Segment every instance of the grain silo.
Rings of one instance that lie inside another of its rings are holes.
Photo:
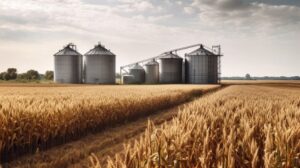
[[[85,54],[85,83],[100,84],[114,84],[115,82],[115,68],[116,64],[115,59],[115,55],[100,44],[99,44],[95,46],[95,47]]]
[[[183,59],[177,55],[176,55],[172,53],[166,53],[158,59],[159,65],[159,82],[162,83],[182,83],[182,65]]]
[[[134,76],[132,75],[123,75],[122,78],[123,84],[134,84],[135,82]]]
[[[145,81],[145,71],[143,67],[138,64],[136,64],[131,68],[129,70],[129,75],[132,75],[134,78],[134,83],[139,84],[144,83]]]
[[[158,62],[155,61],[155,59],[145,64],[145,75],[146,75],[145,79],[145,83],[148,84],[155,84],[159,82],[159,66]]]
[[[186,69],[186,81],[187,83],[196,84],[213,84],[218,83],[218,63],[219,55],[217,55],[210,51],[206,49],[201,44],[200,48],[190,53],[185,55],[185,59],[186,65],[185,63]]]
[[[82,83],[82,56],[78,51],[77,53],[76,47],[74,44],[70,43],[61,50],[55,54],[54,55],[54,81],[58,83]]]

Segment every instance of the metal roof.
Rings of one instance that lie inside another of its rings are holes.
[[[80,53],[76,51],[76,45],[75,45],[71,43],[69,44],[62,49],[58,51],[55,55],[54,53],[54,56],[67,56],[65,55],[70,56],[79,56],[83,54],[80,54]]]
[[[163,55],[158,58],[161,59],[166,59],[170,58],[175,59],[183,59],[181,57],[173,53],[164,53]]]
[[[199,49],[198,47],[198,49],[187,54],[185,54],[189,56],[200,55],[217,55],[212,52],[204,48],[202,44]]]
[[[150,61],[149,62],[145,64],[145,66],[156,65],[160,64],[156,61],[154,60]]]
[[[99,43],[100,44],[98,44],[92,49],[85,54],[86,55],[108,55],[115,56],[115,54],[114,54],[110,51],[105,48],[104,46]]]
[[[135,64],[134,66],[129,69],[145,69],[143,67],[138,64]]]

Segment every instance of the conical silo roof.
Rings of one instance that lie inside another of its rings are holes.
[[[158,59],[166,59],[170,58],[175,59],[183,59],[181,57],[173,53],[165,53]]]
[[[58,51],[55,55],[54,53],[54,56],[66,56],[64,55],[71,56],[76,56],[81,55],[80,53],[76,51],[76,45],[75,45],[71,43],[69,44],[62,49]]]
[[[104,46],[99,43],[100,44],[94,45],[96,46],[85,54],[85,55],[89,56],[87,55],[108,55],[115,56],[115,54],[114,54],[109,50],[104,47]]]
[[[129,69],[145,69],[143,67],[138,64],[135,64],[134,66]]]
[[[190,56],[197,55],[215,55],[215,54],[208,50],[203,47],[203,45],[201,45],[200,48],[199,48],[194,51],[191,51],[193,52],[186,54]]]
[[[159,63],[157,61],[153,60],[151,61],[149,61],[149,62],[145,64],[145,66],[158,65]]]

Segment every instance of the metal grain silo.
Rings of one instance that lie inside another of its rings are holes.
[[[145,75],[146,75],[145,79],[145,83],[150,84],[155,84],[159,82],[159,66],[158,61],[157,63],[154,59],[153,61],[151,61],[146,64],[145,65]]]
[[[159,65],[159,82],[162,83],[182,83],[182,65],[183,59],[177,55],[176,55],[172,53],[167,53],[158,59]]]
[[[135,82],[134,76],[132,75],[123,75],[122,78],[123,84],[134,84]]]
[[[187,83],[196,84],[213,84],[218,83],[218,62],[219,56],[206,49],[201,45],[200,48],[190,53],[185,55],[186,67],[186,79]]]
[[[78,51],[77,53],[76,47],[75,45],[70,43],[65,47],[54,55],[54,81],[58,83],[82,83],[82,56]]]
[[[145,71],[142,66],[141,66],[138,64],[135,65],[131,68],[129,70],[129,75],[132,75],[134,78],[134,83],[140,84],[145,82]]]
[[[95,46],[95,47],[85,54],[85,83],[100,84],[114,84],[115,82],[115,68],[116,64],[115,59],[115,55],[100,44],[99,44]]]

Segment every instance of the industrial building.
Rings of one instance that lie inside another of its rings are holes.
[[[116,55],[114,54],[99,43],[94,48],[87,52],[84,56],[84,63],[83,61],[83,57],[77,50],[76,45],[70,43],[61,50],[54,55],[54,81],[57,83],[70,83],[77,84],[81,83],[98,84],[115,84],[115,73],[116,59]]]
[[[207,47],[202,44],[193,45],[176,49],[165,52],[158,56],[120,67],[120,72],[122,79],[123,84],[132,84],[134,83],[139,84],[143,83],[148,84],[176,84],[180,83],[193,84],[216,84],[220,82],[221,68],[220,63],[222,54],[221,53],[221,46],[212,46],[212,48]],[[183,58],[176,54],[176,52],[194,48],[197,47],[197,49],[189,53],[186,53]],[[140,79],[142,80],[133,80],[136,78]],[[137,74],[141,74],[139,78]],[[145,74],[145,82],[144,80],[144,76]],[[144,66],[145,68],[141,67]]]
[[[196,44],[190,46],[174,49],[163,53],[158,56],[120,67],[120,71],[121,83],[126,84],[177,84],[181,83],[192,84],[216,84],[220,82],[220,72],[221,46],[212,46],[212,48],[207,47],[202,44]],[[54,55],[55,72],[54,73],[54,81],[58,83],[78,83],[101,84],[114,84],[115,82],[116,55],[99,43],[92,49],[87,52],[84,56],[84,65],[83,62],[83,56],[78,52],[74,44],[70,43]],[[189,53],[185,53],[183,57],[180,57],[177,52],[195,48],[195,50]]]
[[[159,83],[166,84],[178,83],[182,83],[182,64],[183,60],[182,58],[175,54],[170,52],[171,53],[166,53],[162,55],[162,56],[158,58],[159,68]]]
[[[134,83],[136,84],[140,84],[145,83],[145,71],[143,67],[138,64],[135,64],[134,66],[129,69],[129,72],[130,76],[128,76],[128,84]]]
[[[218,73],[219,56],[206,49],[201,44],[200,48],[192,52],[185,55],[186,77],[186,83],[198,84],[217,83],[218,83],[219,71]]]
[[[157,61],[153,60],[145,64],[145,83],[148,84],[155,84],[159,82],[159,63]]]
[[[82,83],[82,55],[78,52],[77,51],[76,47],[74,44],[70,43],[61,50],[55,54],[54,55],[54,81],[57,83]]]
[[[115,82],[115,67],[116,63],[115,58],[116,56],[111,51],[107,50],[104,46],[99,43],[92,49],[85,54],[84,69],[84,81],[85,83],[94,84],[114,84]]]

